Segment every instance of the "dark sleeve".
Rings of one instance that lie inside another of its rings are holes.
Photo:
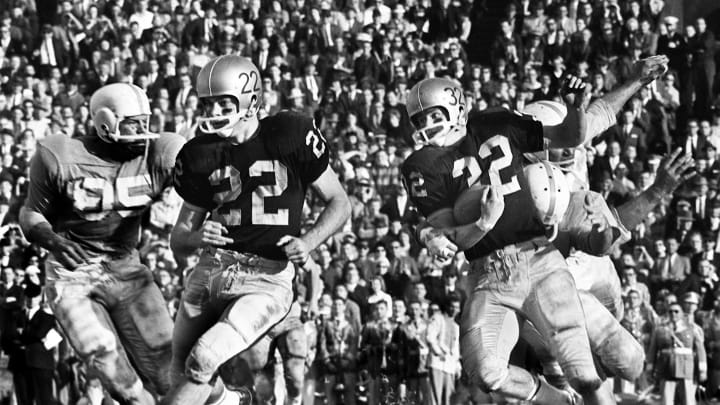
[[[28,195],[25,201],[25,207],[29,209],[40,213],[46,216],[52,211],[52,206],[61,192],[60,177],[60,169],[57,160],[47,148],[40,146],[31,161],[30,166]]]
[[[196,173],[193,169],[193,161],[190,156],[191,154],[188,148],[183,147],[176,160],[173,181],[176,192],[187,202],[194,205],[210,211],[216,208],[216,204],[213,200],[213,193],[211,189],[207,175],[200,173]]]
[[[514,112],[514,118],[510,122],[510,132],[508,135],[514,145],[523,153],[530,153],[540,151],[544,149],[543,127],[540,122],[530,115]]]
[[[299,172],[303,184],[308,185],[318,179],[327,168],[329,164],[329,154],[327,142],[320,131],[315,124],[315,122],[308,119],[304,125],[305,129],[295,140],[296,145],[295,154],[295,159]]]
[[[428,217],[433,213],[443,208],[449,208],[453,206],[452,201],[449,200],[451,193],[446,188],[446,183],[443,179],[440,170],[425,170],[411,164],[409,165],[403,165],[401,169],[403,183],[408,192],[409,198],[423,216]]]

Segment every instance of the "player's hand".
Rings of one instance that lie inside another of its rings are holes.
[[[280,246],[290,261],[298,265],[304,265],[307,261],[309,257],[309,248],[305,241],[300,238],[288,235],[285,235],[279,239],[276,245]]]
[[[656,55],[640,60],[634,64],[634,73],[635,79],[639,80],[644,84],[650,83],[663,75],[668,69],[668,64],[669,60],[667,56],[663,55]]]
[[[661,162],[658,168],[654,185],[658,186],[664,194],[671,194],[685,181],[693,177],[696,173],[694,169],[695,163],[691,156],[683,153],[682,148],[676,148],[670,155],[665,157]]]
[[[588,193],[585,197],[584,203],[584,207],[586,211],[589,222],[592,224],[594,230],[598,232],[604,232],[608,225],[608,221],[601,208],[603,204],[595,200],[602,198],[597,194]]]
[[[49,250],[51,251],[55,259],[63,265],[67,270],[74,270],[81,265],[87,263],[90,257],[81,246],[77,243],[58,235],[56,235],[52,240]]]
[[[503,214],[505,206],[504,197],[498,188],[494,186],[490,186],[483,189],[480,201],[481,215],[477,223],[479,227],[488,228],[492,228]]]
[[[591,97],[591,87],[580,78],[572,75],[568,75],[562,88],[562,96],[566,104],[575,108],[585,110],[589,104]]]
[[[232,244],[234,240],[225,236],[228,232],[227,228],[220,223],[212,220],[206,220],[201,229],[195,232],[195,236],[200,242],[196,244],[200,247],[215,246],[224,246],[228,244]]]
[[[706,380],[707,382],[707,372],[705,371],[700,371],[699,374],[698,378],[701,383],[704,383]]]
[[[428,249],[428,253],[433,256],[436,256],[442,259],[448,259],[453,257],[459,248],[441,231],[430,227],[428,227],[420,231],[420,242]]]

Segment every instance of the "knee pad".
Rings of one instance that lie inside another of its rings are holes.
[[[612,375],[626,380],[633,381],[639,378],[643,370],[645,355],[644,351],[640,343],[635,339],[624,328],[620,327],[617,329],[613,330],[606,340],[595,350],[604,369]]]
[[[502,385],[508,377],[508,365],[495,356],[491,355],[486,355],[476,359],[466,359],[464,356],[462,360],[463,367],[466,371],[469,378],[472,382],[479,385],[484,391],[497,391]]]
[[[207,331],[197,342],[191,351],[185,363],[185,373],[188,378],[198,383],[206,384],[209,383],[222,364],[240,352],[239,348],[244,348],[248,346],[247,339],[234,328],[226,322],[219,322]]]

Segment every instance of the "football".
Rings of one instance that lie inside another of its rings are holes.
[[[491,186],[479,184],[475,184],[461,193],[454,205],[453,210],[453,215],[457,224],[464,225],[477,221],[481,214],[481,206],[480,202],[484,190],[489,188]]]

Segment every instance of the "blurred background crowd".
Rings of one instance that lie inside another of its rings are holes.
[[[47,390],[61,404],[100,404],[104,391],[63,342],[48,338],[48,323],[33,322],[42,302],[44,252],[25,241],[16,223],[26,193],[29,161],[42,138],[59,132],[72,137],[90,134],[88,97],[103,84],[131,81],[146,90],[152,102],[151,131],[177,132],[189,139],[195,135],[198,99],[193,87],[197,71],[215,55],[235,53],[250,57],[262,72],[263,116],[288,108],[313,116],[332,148],[332,164],[352,198],[352,221],[313,254],[322,271],[324,291],[318,302],[305,302],[303,314],[313,349],[308,359],[308,393],[305,403],[388,403],[388,398],[405,398],[408,404],[490,403],[494,400],[466,386],[459,363],[457,316],[466,296],[462,286],[469,267],[461,253],[447,263],[431,257],[416,241],[411,228],[420,220],[400,180],[398,167],[412,150],[412,127],[404,106],[407,90],[422,78],[448,76],[462,82],[468,107],[475,112],[493,107],[522,109],[529,101],[554,100],[567,73],[585,78],[598,98],[628,78],[634,62],[649,55],[668,54],[671,69],[661,80],[640,91],[619,115],[617,124],[586,148],[591,186],[615,206],[632,198],[652,184],[661,156],[677,146],[695,158],[698,173],[632,231],[633,239],[613,253],[627,305],[621,322],[646,347],[649,362],[657,365],[638,381],[617,381],[615,391],[651,401],[659,395],[660,381],[671,381],[693,392],[699,382],[707,398],[720,398],[720,194],[720,115],[714,29],[720,26],[715,0],[687,2],[666,0],[289,0],[0,0],[0,326],[3,361],[13,380],[4,393],[6,403],[31,404],[38,390]],[[198,259],[174,260],[167,238],[182,201],[176,196],[153,206],[147,218],[140,249],[144,262],[154,273],[172,313],[176,310],[184,277]],[[661,367],[663,352],[683,339],[692,351],[690,370],[682,377]],[[305,209],[306,224],[311,224],[319,211],[311,196]],[[706,18],[678,18],[691,2]],[[683,336],[667,341],[667,328]]]

